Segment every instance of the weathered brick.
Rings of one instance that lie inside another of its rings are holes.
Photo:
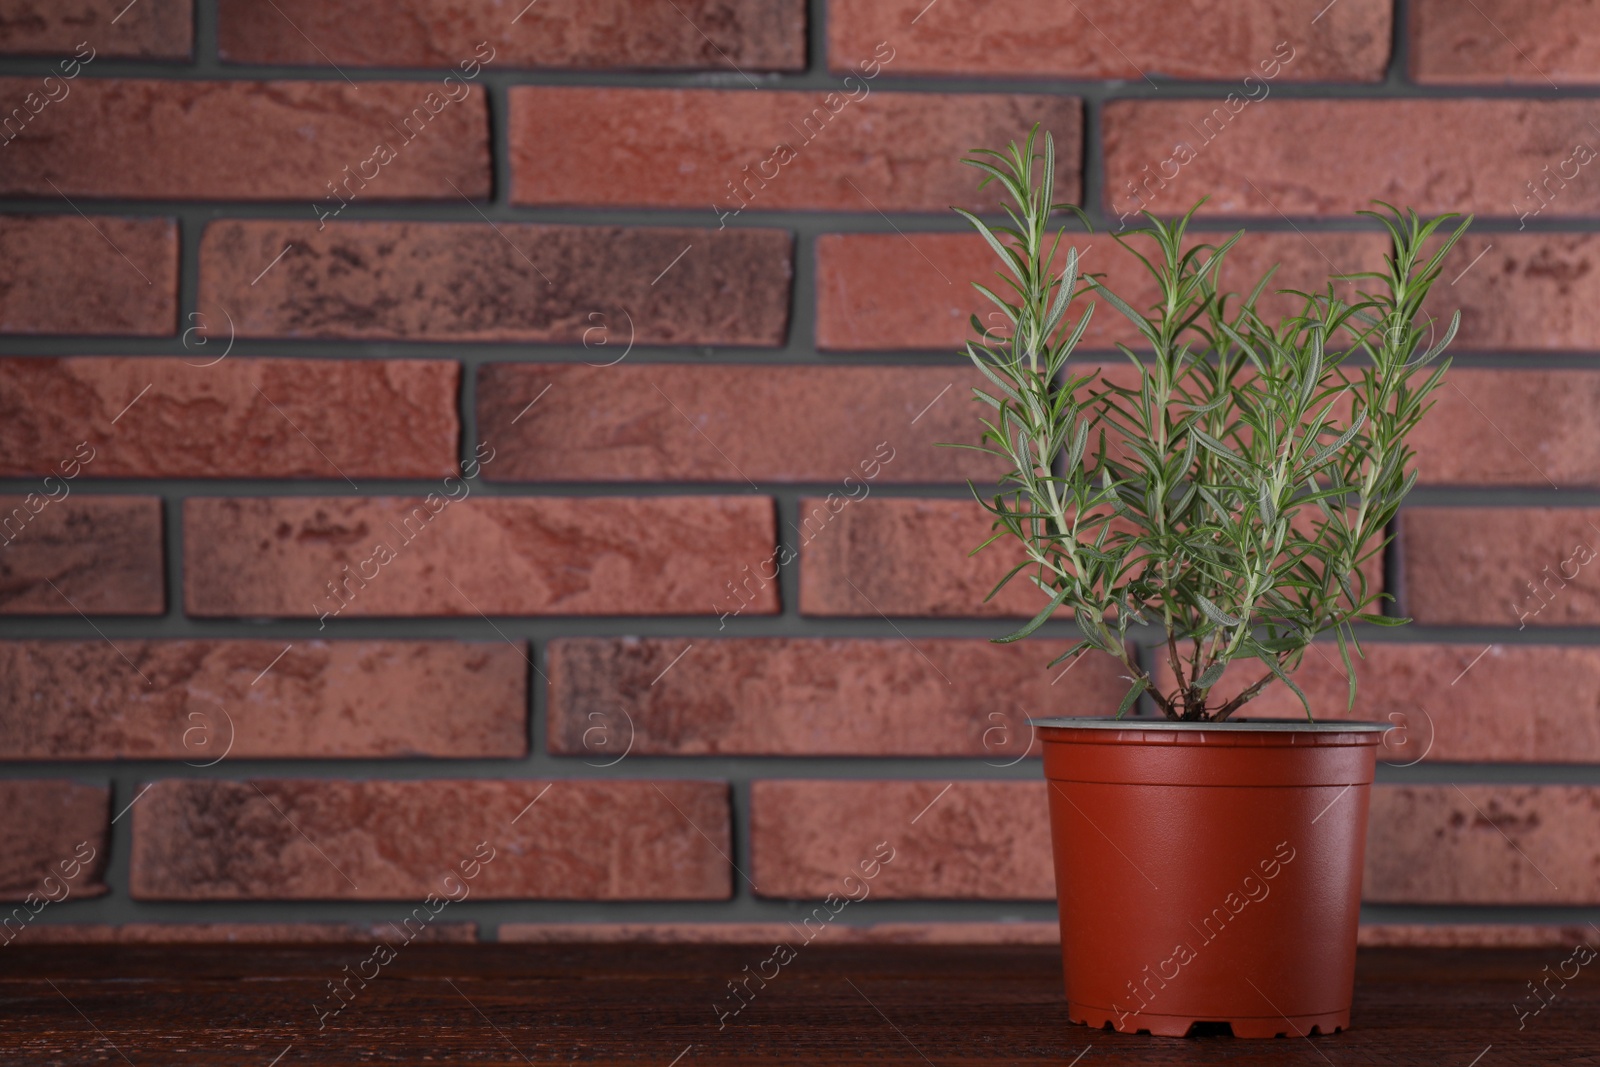
[[[829,67],[843,72],[881,41],[892,42],[896,55],[886,70],[895,74],[1132,79],[1164,77],[1230,81],[1252,73],[1256,79],[1242,90],[1258,92],[1262,76],[1283,81],[1377,81],[1383,78],[1389,57],[1392,14],[1388,0],[1360,0],[1338,4],[1313,23],[1304,7],[1281,0],[1252,0],[1220,9],[1178,0],[1135,0],[1094,10],[1092,19],[1080,8],[1028,0],[1001,0],[980,6],[946,5],[919,13],[920,3],[888,4],[872,0],[835,0],[828,9]]]
[[[806,21],[804,0],[678,0],[677,9],[646,0],[592,0],[582,5],[530,4],[519,13],[496,4],[463,4],[432,0],[356,0],[331,7],[314,0],[277,0],[276,9],[246,0],[221,0],[218,10],[218,44],[223,60],[244,63],[405,67],[449,67],[486,56],[496,67],[745,70],[800,70],[805,67]]]
[[[469,615],[716,614],[714,605],[744,565],[754,566],[775,555],[775,514],[767,497],[511,498],[469,500],[465,490],[454,499],[435,493],[427,497],[189,498],[184,503],[186,612],[198,616]],[[770,583],[752,593],[751,614],[773,614],[779,609],[777,587]]]
[[[103,883],[111,791],[105,786],[92,786],[59,779],[0,780],[0,805],[8,815],[0,824],[0,900],[21,900],[33,893],[57,901],[63,901],[63,882],[70,897],[100,896],[107,890]],[[0,928],[0,937],[17,933],[11,923]]]
[[[751,784],[751,846],[755,892],[764,897],[818,899],[830,894],[847,895],[864,879],[861,863],[888,858],[868,883],[872,899],[1054,899],[1054,882],[1045,788],[1043,782],[938,781],[763,780]],[[883,842],[893,851],[878,851]],[[849,887],[842,879],[855,876]]]
[[[1600,648],[1518,645],[1377,643],[1365,642],[1363,659],[1352,654],[1358,685],[1356,706],[1348,711],[1348,678],[1336,646],[1330,642],[1314,643],[1294,676],[1318,719],[1356,719],[1394,724],[1379,758],[1398,765],[1425,759],[1430,762],[1600,763],[1600,726],[1591,710],[1600,704]],[[1304,717],[1304,708],[1288,688],[1274,682],[1240,712],[1249,717]],[[1259,663],[1249,661],[1232,664],[1219,684],[1221,694],[1229,696],[1264,673]],[[1162,685],[1172,685],[1162,657]]]
[[[1592,417],[1600,407],[1600,374],[1593,371],[1528,369],[1509,370],[1452,368],[1434,396],[1434,405],[1408,441],[1416,450],[1421,484],[1493,486],[1591,486],[1600,484],[1600,431]]]
[[[1592,905],[1600,901],[1600,790],[1593,786],[1438,785],[1380,787],[1373,791],[1363,895],[1369,902],[1424,904],[1547,904]]]
[[[133,5],[103,0],[3,0],[0,4],[0,54],[70,56],[92,63],[97,58],[189,59],[193,41],[193,5],[185,0],[147,0]],[[62,70],[75,75],[76,67]]]
[[[1002,540],[973,557],[968,554],[991,535],[989,515],[973,500],[900,498],[854,501],[841,497],[800,499],[800,606],[803,614],[830,616],[927,616],[950,617],[1033,616],[1047,604],[1047,597],[1020,577],[985,605],[984,598],[1009,569],[1024,558],[1021,548]]]
[[[565,943],[750,944],[768,947],[782,942],[798,948],[798,941],[816,940],[831,944],[1059,944],[1059,926],[1056,922],[1026,921],[972,922],[950,921],[891,923],[853,925],[842,918],[825,926],[814,924],[808,928],[788,923],[738,922],[672,923],[501,923],[496,940],[504,942],[560,944]]]
[[[1045,668],[1071,642],[1039,640],[1004,646],[964,639],[752,639],[580,638],[555,640],[547,646],[549,748],[558,755],[583,755],[591,763],[609,762],[625,753],[691,755],[975,756],[1000,766],[1020,759],[1030,750],[1029,715],[1111,714],[1128,688],[1114,658],[1094,653],[1070,667]]]
[[[320,922],[277,923],[259,922],[136,922],[123,924],[57,923],[34,925],[24,935],[29,944],[295,944],[371,944],[376,941],[394,942],[408,939],[426,942],[470,943],[478,941],[475,923],[434,923],[418,929],[415,921],[409,929],[395,922],[348,923]]]
[[[1425,213],[1472,212],[1481,217],[1515,217],[1539,205],[1529,200],[1526,183],[1543,179],[1545,164],[1555,171],[1580,141],[1592,141],[1590,105],[1585,101],[1400,99],[1296,100],[1232,109],[1223,101],[1113,101],[1104,108],[1107,211],[1114,215],[1147,207],[1164,215],[1180,214],[1208,195],[1203,214],[1265,218],[1349,215],[1377,198]],[[1576,181],[1561,190],[1552,214],[1583,217],[1600,213],[1600,183]],[[1328,131],[1328,136],[1306,137],[1307,130]]]
[[[501,923],[496,939],[503,942],[553,944],[570,943],[745,944],[768,947],[780,943],[794,944],[809,933],[826,944],[1059,944],[1060,930],[1056,921],[1020,921],[980,922],[944,921],[851,925],[841,918],[824,926],[801,927],[787,923],[731,922],[685,923]],[[1540,948],[1567,947],[1594,936],[1585,923],[1565,926],[1504,923],[1362,923],[1357,938],[1362,947],[1394,946],[1451,948],[1532,947]]]
[[[752,853],[758,894],[771,897],[814,898],[845,892],[840,881],[873,855],[878,842],[886,842],[896,851],[871,884],[872,896],[894,899],[1050,899],[1054,894],[1045,786],[1040,782],[958,781],[935,802],[945,783],[934,781],[757,781],[752,787]],[[1377,786],[1373,786],[1363,898],[1372,903],[1445,904],[1591,904],[1600,899],[1600,862],[1594,842],[1600,839],[1600,791],[1587,786]]]
[[[1567,926],[1502,923],[1363,923],[1358,930],[1358,944],[1364,947],[1509,948],[1538,948],[1570,946],[1579,941],[1586,941],[1593,936],[1593,929],[1584,923]]]
[[[973,500],[896,498],[854,501],[839,497],[800,499],[800,603],[802,614],[844,616],[1033,617],[1048,600],[1022,573],[986,604],[983,600],[1007,571],[1026,558],[1021,546],[1007,535],[974,556],[972,550],[992,536],[990,515]],[[1370,556],[1362,567],[1370,591],[1383,589],[1381,553]],[[1295,519],[1297,527],[1316,515],[1313,508]]]
[[[71,96],[34,114],[5,149],[9,163],[0,176],[0,196],[306,201],[308,215],[339,210],[344,201],[482,198],[491,191],[487,109],[481,91],[454,102],[438,94],[433,82],[363,82],[358,88],[341,80],[252,82],[107,78],[76,80]],[[20,98],[37,88],[37,79],[0,78],[0,100]],[[269,266],[270,255],[248,267],[251,276]]]
[[[959,348],[972,334],[968,319],[972,313],[985,313],[985,299],[971,289],[971,282],[988,278],[993,253],[977,234],[920,233],[916,234],[825,234],[816,241],[817,310],[816,337],[818,347],[825,350],[926,349]],[[1075,233],[1070,240],[1081,248],[1088,242]]]
[[[175,221],[163,218],[82,217],[75,215],[0,215],[0,334],[161,335],[174,334],[177,324],[178,245]]]
[[[971,439],[975,420],[968,398],[979,376],[963,367],[856,367],[653,364],[605,366],[507,363],[481,365],[477,384],[479,433],[497,447],[496,462],[483,470],[487,479],[547,482],[641,480],[836,483],[839,493],[862,499],[878,483],[992,481],[1002,469],[977,452],[938,447],[938,443]]]
[[[1593,624],[1600,621],[1600,569],[1592,565],[1600,558],[1600,510],[1575,508],[1513,508],[1417,507],[1402,510],[1400,523],[1403,570],[1403,613],[1426,625],[1482,625],[1512,628]]]
[[[718,900],[731,893],[729,808],[726,784],[700,781],[500,781],[476,780],[351,781],[290,779],[241,781],[193,780],[155,782],[134,810],[130,890],[135,899],[189,900],[302,899],[417,900],[428,894],[461,898],[463,880],[469,896],[491,899]]]
[[[1447,0],[1417,0],[1409,5],[1409,62],[1411,79],[1426,84],[1519,84],[1541,87],[1600,84],[1600,41],[1593,32],[1592,12],[1584,5],[1574,5],[1552,0],[1477,0],[1464,6]]]
[[[94,477],[254,478],[437,478],[455,473],[459,423],[456,408],[459,366],[455,361],[275,359],[231,356],[217,363],[226,336],[213,336],[189,358],[93,357],[0,359],[0,475],[50,474],[85,441],[97,454],[86,470]]]
[[[1455,310],[1461,310],[1461,326],[1451,350],[1594,350],[1600,341],[1600,236],[1575,234],[1497,234],[1491,237],[1465,236],[1442,264],[1442,277],[1431,297],[1428,310],[1437,320],[1430,333],[1441,336]],[[1532,201],[1523,193],[1525,207]]]
[[[228,220],[209,225],[201,241],[201,308],[228,308],[241,336],[267,337],[584,343],[597,364],[613,361],[632,344],[780,345],[785,337],[792,272],[792,237],[784,231],[551,226],[527,224],[352,222],[329,224],[322,232],[312,223]],[[260,270],[287,246],[283,260],[258,279]]]
[[[528,664],[521,649],[505,642],[395,641],[137,640],[110,644],[98,640],[0,642],[0,759],[168,759],[203,765],[227,758],[449,757],[516,758],[526,754]]]
[[[510,89],[511,198],[517,203],[678,207],[707,211],[708,220],[749,207],[755,210],[917,211],[944,214],[951,204],[993,210],[994,191],[978,192],[975,172],[958,161],[970,148],[1023,137],[1036,121],[1054,132],[1058,143],[1057,197],[1075,202],[1079,194],[1081,107],[1076,99],[1042,95],[948,94],[875,92],[864,82],[854,103],[842,92],[765,90],[649,89],[526,86]]]
[[[76,615],[80,612],[91,614],[160,615],[165,608],[161,502],[155,497],[91,496],[70,497],[71,483],[53,478],[33,493],[0,498],[0,614]]]
[[[795,937],[795,930],[784,923],[760,922],[638,923],[582,922],[562,923],[517,922],[499,924],[497,941],[520,943],[638,943],[661,944],[737,944],[770,945]],[[825,928],[825,933],[831,936],[848,929],[842,925]]]
[[[959,349],[974,336],[969,319],[974,313],[1001,338],[999,312],[970,286],[972,281],[992,282],[999,258],[977,233],[916,234],[827,234],[817,240],[817,344],[827,350]],[[1299,309],[1295,298],[1273,296],[1278,289],[1323,289],[1331,274],[1380,269],[1389,246],[1385,235],[1373,233],[1319,233],[1310,238],[1294,233],[1249,233],[1227,254],[1221,275],[1223,286],[1247,293],[1268,269],[1279,266],[1260,307],[1269,318]],[[1157,298],[1154,284],[1140,264],[1108,238],[1072,233],[1066,241],[1079,249],[1082,270],[1094,273],[1136,308],[1146,308]],[[1124,317],[1110,307],[1096,306],[1080,348],[1088,351],[1137,342],[1137,334]],[[1073,306],[1073,322],[1098,301],[1083,296]],[[1220,243],[1228,234],[1196,232],[1196,242]]]

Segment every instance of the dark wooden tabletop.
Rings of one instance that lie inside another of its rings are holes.
[[[927,1067],[977,1063],[1040,1064],[1419,1065],[1434,1067],[1600,1064],[1600,975],[1587,968],[1537,1002],[1526,984],[1549,978],[1568,954],[1559,951],[1366,949],[1361,953],[1352,1030],[1328,1037],[1246,1041],[1223,1037],[1155,1038],[1089,1030],[1066,1022],[1057,952],[1049,947],[806,946],[735,1015],[726,983],[767,961],[771,952],[740,946],[411,945],[381,967],[368,946],[34,946],[18,943],[0,950],[0,1064],[124,1064],[284,1067],[307,1064],[447,1064],[642,1063],[655,1065],[849,1063]],[[362,987],[356,978],[336,1000],[329,984],[359,973],[376,976]]]

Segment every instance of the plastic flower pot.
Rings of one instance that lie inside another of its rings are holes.
[[[1226,1023],[1235,1037],[1311,1036],[1349,1027],[1369,793],[1384,724],[1251,719],[1221,723],[1057,718],[1035,720],[1044,748],[1069,1019],[1094,1027],[1177,1037]]]

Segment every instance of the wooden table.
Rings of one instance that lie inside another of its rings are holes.
[[[1586,968],[1520,1030],[1513,1004],[1528,996],[1527,984],[1567,957],[1564,951],[1379,949],[1361,953],[1353,1030],[1330,1037],[1245,1041],[1222,1037],[1171,1039],[1125,1036],[1066,1023],[1057,953],[1049,947],[809,946],[790,962],[736,1015],[718,1018],[732,1004],[726,983],[770,957],[770,951],[740,946],[410,945],[380,969],[369,946],[28,946],[20,941],[0,950],[0,1065],[111,1064],[155,1065],[446,1064],[643,1063],[652,1065],[846,1063],[923,1066],[977,1063],[1038,1064],[1423,1065],[1430,1067],[1600,1064],[1600,960]],[[360,972],[377,975],[363,987],[351,978],[345,1001],[332,999],[330,982]]]

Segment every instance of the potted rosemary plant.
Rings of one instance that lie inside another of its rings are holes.
[[[995,494],[975,493],[992,516],[996,541],[1022,551],[998,587],[1023,579],[1042,591],[1040,613],[1002,642],[1018,641],[1069,612],[1082,638],[1055,663],[1097,651],[1121,661],[1130,688],[1109,717],[1038,719],[1045,750],[1069,1015],[1077,1023],[1180,1036],[1197,1024],[1227,1024],[1236,1036],[1306,1035],[1348,1027],[1369,788],[1383,725],[1340,721],[1272,720],[1237,714],[1265,687],[1281,683],[1307,702],[1292,675],[1315,637],[1331,633],[1354,692],[1361,626],[1397,626],[1361,569],[1388,541],[1386,529],[1416,478],[1406,439],[1427,409],[1460,315],[1436,336],[1421,307],[1446,253],[1466,229],[1387,208],[1366,214],[1384,224],[1394,244],[1384,272],[1333,277],[1322,291],[1290,293],[1296,312],[1270,322],[1259,306],[1272,274],[1241,295],[1223,291],[1219,271],[1239,234],[1213,245],[1189,240],[1190,215],[1116,238],[1150,276],[1158,296],[1144,312],[1080,269],[1079,253],[1052,224],[1054,187],[1054,143],[1036,130],[1021,144],[964,159],[1007,193],[1009,225],[993,227],[957,208],[1000,257],[1002,286],[976,286],[1006,321],[966,346],[985,383],[973,391],[984,409],[982,449],[1009,466]],[[1072,362],[1095,308],[1125,317],[1139,339],[1114,371]],[[1133,715],[1142,696],[1160,716]],[[1361,287],[1349,299],[1336,281]]]

